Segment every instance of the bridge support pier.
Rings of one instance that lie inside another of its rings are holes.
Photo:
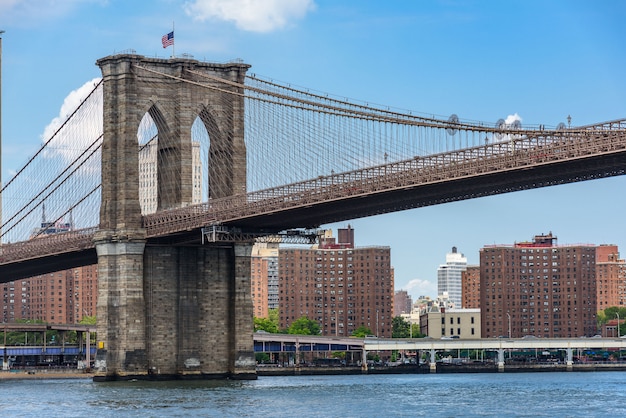
[[[497,361],[498,370],[499,372],[503,372],[505,367],[505,362],[504,349],[499,349],[497,350],[498,356],[498,363]]]
[[[256,379],[256,374],[253,347],[253,318],[250,276],[251,244],[237,244],[221,247],[148,246],[144,249],[143,244],[130,247],[119,244],[98,244],[100,269],[108,265],[121,273],[112,279],[110,268],[107,282],[100,286],[99,308],[98,317],[107,318],[109,323],[99,323],[99,347],[95,365],[97,381],[139,379],[206,379],[221,378]],[[113,260],[106,253],[113,253],[125,261]],[[139,258],[130,263],[129,257]],[[121,255],[124,249],[130,254]]]
[[[364,347],[362,351],[362,360],[361,369],[363,373],[367,373],[368,369],[367,358],[367,352]]]
[[[569,346],[566,350],[566,367],[567,371],[573,371],[573,349],[570,347]]]
[[[145,320],[146,316],[143,287],[143,254],[146,240],[138,239],[123,241],[113,241],[113,237],[103,234],[97,237],[96,246],[98,257],[99,290],[98,294],[97,315],[98,344],[94,367],[96,374],[95,380],[110,380],[142,377],[147,374],[147,362],[145,342]]]
[[[430,351],[429,365],[430,369],[430,373],[435,373],[437,372],[436,355],[436,350],[432,349]]]

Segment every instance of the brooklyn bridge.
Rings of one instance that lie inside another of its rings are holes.
[[[0,281],[6,282],[68,268],[98,264],[98,352],[96,358],[97,380],[144,378],[255,378],[250,287],[250,255],[253,242],[275,236],[302,236],[324,224],[479,197],[620,175],[626,170],[626,118],[583,126],[523,126],[501,120],[489,123],[417,115],[325,95],[256,77],[243,62],[216,64],[186,58],[156,59],[128,53],[98,59],[103,78],[33,157],[2,189]]]

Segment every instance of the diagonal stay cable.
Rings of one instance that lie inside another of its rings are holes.
[[[40,204],[57,190],[80,168],[86,163],[93,154],[101,148],[102,144],[101,143],[96,147],[95,147],[83,161],[78,165],[60,182],[41,199],[40,203],[35,205],[21,217],[11,226],[6,229],[0,236],[0,238],[4,237],[8,232],[12,230],[22,221],[36,209],[40,206]],[[8,221],[11,221],[15,219],[19,213],[21,213],[47,190],[53,184],[60,179],[62,174],[66,173],[78,159],[77,159],[71,164],[59,175],[48,184],[43,190],[30,200],[28,204],[26,205]],[[85,155],[88,150],[102,138],[101,134],[81,155],[81,156]],[[2,227],[4,229],[6,226],[6,222]]]
[[[4,192],[4,191],[41,153],[45,150],[48,145],[56,136],[70,121],[73,117],[82,107],[98,88],[102,83],[102,79],[77,107],[72,113],[44,144],[40,148],[27,162],[4,186],[0,189],[0,193]]]
[[[77,202],[75,204],[68,208],[68,210],[63,213],[57,218],[51,224],[55,224],[59,221],[66,215],[81,204],[96,191],[101,188],[101,183],[97,185],[93,188],[93,189]],[[36,238],[40,236],[44,233],[45,229],[42,229],[32,237],[30,238]]]

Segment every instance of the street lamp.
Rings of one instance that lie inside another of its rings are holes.
[[[508,338],[511,338],[511,317],[509,313],[510,312],[507,312],[508,322]]]
[[[616,313],[617,319],[617,338],[620,338],[620,331],[619,327],[620,325],[620,320],[619,313]]]
[[[378,308],[376,311],[376,336],[378,339],[379,335],[379,321]]]

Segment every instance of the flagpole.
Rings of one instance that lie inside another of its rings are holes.
[[[174,20],[172,26],[172,31],[174,38],[173,37],[172,48],[172,58],[175,58],[175,40],[174,25]]]

